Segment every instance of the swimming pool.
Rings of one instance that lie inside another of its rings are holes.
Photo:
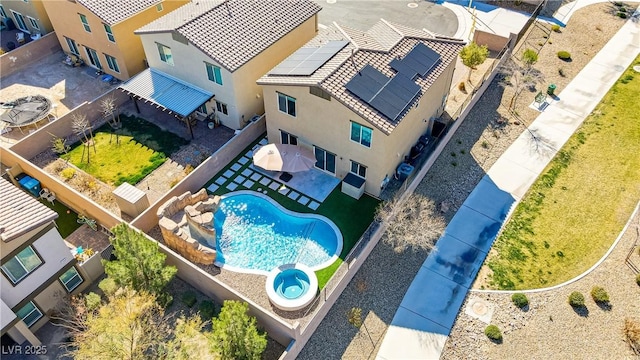
[[[301,263],[315,271],[327,267],[335,261],[342,250],[343,242],[342,235],[336,225],[326,217],[314,214],[306,214],[289,211],[265,195],[256,192],[244,190],[230,193],[222,196],[218,210],[214,215],[214,225],[216,232],[216,248],[217,252],[216,265],[235,271],[262,274],[267,274],[274,268],[284,264]]]

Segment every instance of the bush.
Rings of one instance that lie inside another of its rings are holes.
[[[538,53],[534,50],[530,48],[528,48],[524,50],[522,57],[522,61],[529,66],[532,65],[538,61]]]
[[[640,275],[639,273],[636,277],[636,282],[639,287],[640,285]]]
[[[466,89],[465,84],[464,82],[460,82],[458,86],[458,88],[461,92],[465,92],[466,94]]]
[[[555,24],[551,26],[551,30],[555,32],[558,32],[559,34],[560,30],[560,26],[556,24]]]
[[[188,291],[182,294],[182,302],[190,308],[194,306],[197,301],[196,294],[192,291]]]
[[[495,325],[490,325],[485,328],[485,335],[490,339],[496,341],[501,341],[502,339],[502,335],[500,329]]]
[[[100,296],[93,292],[91,292],[85,296],[85,302],[88,310],[90,311],[94,311],[98,309],[102,304],[102,300]]]
[[[593,299],[596,303],[608,303],[610,299],[609,298],[608,294],[605,290],[604,288],[598,286],[594,286],[591,291],[591,295]]]
[[[585,299],[582,293],[575,291],[570,294],[569,299],[569,304],[573,307],[583,307],[585,304]]]
[[[117,291],[118,287],[114,280],[111,278],[109,278],[108,277],[98,283],[98,287],[103,291],[106,296],[110,296],[114,294]]]
[[[518,307],[523,308],[529,304],[529,301],[525,294],[521,293],[514,293],[511,298],[513,303]]]
[[[571,58],[571,56],[569,52],[565,51],[559,51],[557,54],[558,58],[562,59],[563,60],[567,60]]]
[[[629,344],[635,354],[640,355],[640,324],[639,322],[629,318],[626,318],[623,330],[624,335],[626,340]]]
[[[76,171],[74,168],[64,168],[60,173],[61,177],[62,177],[66,180],[70,180],[75,175]]]
[[[215,305],[212,301],[208,300],[205,300],[200,303],[199,308],[199,312],[201,316],[204,321],[212,321],[212,320],[217,314],[217,310]]]
[[[628,15],[627,14],[626,12],[619,11],[616,15],[621,18],[624,19],[626,19]],[[621,9],[623,9],[622,7]]]
[[[558,71],[559,75],[563,77],[567,76],[566,75],[565,72],[563,68],[559,68]]]

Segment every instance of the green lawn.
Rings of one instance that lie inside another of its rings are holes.
[[[58,228],[58,230],[63,239],[65,238],[75,231],[78,228],[82,225],[77,222],[78,214],[57,200],[52,204],[44,200],[40,200],[41,203],[55,211],[59,215],[55,222]]]
[[[158,127],[140,118],[121,116],[123,127],[120,131],[119,144],[116,143],[116,138],[108,124],[94,131],[95,153],[93,145],[88,148],[80,143],[76,144],[67,155],[74,165],[104,182],[117,186],[125,182],[135,184],[158,167],[163,164],[167,157],[188,142],[175,134],[162,130]],[[87,164],[87,152],[91,161]]]
[[[337,225],[343,236],[343,248],[339,259],[330,266],[316,272],[320,288],[323,288],[347,255],[373,220],[376,209],[380,201],[365,194],[358,200],[346,195],[341,192],[340,185],[338,185],[316,211],[266,187],[267,195],[289,210],[302,213],[316,213],[327,217]],[[223,184],[214,194],[221,195],[229,192]],[[218,173],[223,173],[243,155],[240,155]],[[252,190],[259,188],[266,189],[261,184],[257,183],[252,186]],[[242,152],[243,154],[260,140],[259,139]],[[203,187],[208,187],[218,175],[217,175]],[[250,162],[243,165],[243,169],[249,166]]]
[[[640,75],[628,69],[542,173],[519,205],[494,246],[495,254],[489,256],[487,263],[493,273],[490,283],[492,287],[502,289],[527,289],[551,286],[571,279],[585,271],[601,258],[612,244],[627,221],[640,196],[640,113],[638,107],[640,96]],[[640,64],[640,56],[633,63]]]

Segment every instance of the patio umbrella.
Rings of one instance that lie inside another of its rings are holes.
[[[266,170],[274,171],[293,172],[300,172],[308,170],[313,167],[316,162],[315,156],[311,150],[293,145],[285,144],[268,144],[263,146],[254,152],[253,159],[254,165],[258,166]]]

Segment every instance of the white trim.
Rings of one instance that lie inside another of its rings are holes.
[[[323,269],[333,264],[338,258],[343,248],[343,236],[336,224],[326,217],[321,215],[310,213],[300,213],[289,210],[285,208],[267,195],[250,190],[241,190],[239,191],[234,191],[221,196],[221,201],[226,198],[238,195],[251,195],[260,198],[269,202],[273,205],[280,211],[286,215],[301,218],[307,218],[325,222],[327,224],[334,230],[336,237],[336,252],[327,260],[317,265],[309,268],[314,271]],[[221,268],[236,272],[263,275],[268,275],[270,271],[254,269],[247,269],[228,265],[221,263],[216,260],[215,265]]]
[[[15,22],[16,27],[21,31],[25,32],[29,34],[30,34],[30,31],[29,31],[25,20],[23,15],[21,13],[17,12],[12,9],[9,10],[13,13],[13,15]],[[19,26],[20,22],[18,20],[17,14],[19,16],[23,23],[25,28],[23,28]]]

